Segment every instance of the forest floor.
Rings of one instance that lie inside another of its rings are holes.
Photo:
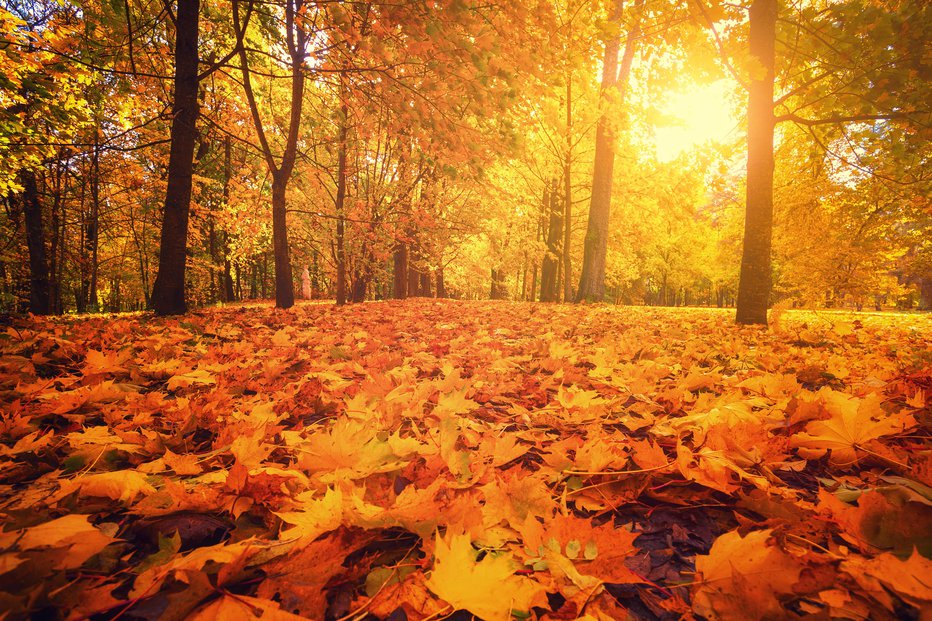
[[[341,307],[304,303],[287,311],[247,306],[205,310],[174,319],[133,316],[13,320],[0,336],[0,618],[9,619],[367,619],[609,619],[928,618],[932,610],[932,316],[783,312],[770,330],[733,326],[731,311],[413,300]]]

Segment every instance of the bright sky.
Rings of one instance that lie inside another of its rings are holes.
[[[665,104],[659,108],[660,112],[670,119],[670,124],[658,125],[655,129],[657,158],[664,162],[670,161],[682,153],[708,141],[725,142],[734,139],[738,131],[738,123],[733,116],[729,95],[732,85],[728,80],[720,80],[709,84],[697,85],[672,93]]]

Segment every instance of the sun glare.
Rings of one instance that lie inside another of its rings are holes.
[[[738,129],[738,122],[734,117],[730,100],[731,83],[726,80],[720,80],[709,84],[697,85],[685,90],[679,90],[670,95],[658,109],[665,121],[655,127],[655,145],[657,158],[664,162],[670,161],[684,152],[709,141],[723,143],[735,139]]]

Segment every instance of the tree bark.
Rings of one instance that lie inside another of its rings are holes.
[[[186,312],[185,289],[186,247],[192,187],[193,159],[197,135],[196,122],[199,110],[198,95],[198,24],[200,0],[177,0],[173,116],[170,134],[170,149],[166,195],[161,232],[158,273],[152,289],[151,304],[157,315],[180,314]]]
[[[294,303],[293,278],[287,234],[286,211],[286,193],[287,183],[291,170],[280,169],[273,175],[272,194],[273,248],[275,272],[275,292],[276,306],[280,308],[290,308]]]
[[[774,91],[777,0],[753,0],[749,13],[750,30],[749,41],[751,55],[756,61],[758,73],[753,73],[749,89],[748,118],[748,152],[745,227],[736,316],[737,324],[766,324],[772,283],[771,264],[771,249],[773,218],[773,184],[774,162],[773,146],[774,130],[773,97]]]
[[[241,26],[238,0],[233,0],[233,19],[243,80],[243,87],[265,161],[273,180],[272,194],[273,252],[275,271],[275,289],[276,307],[289,309],[294,303],[294,286],[287,231],[286,202],[286,190],[297,158],[297,148],[303,105],[305,76],[303,67],[307,37],[300,15],[304,0],[285,0],[285,35],[291,73],[291,97],[288,126],[281,131],[286,137],[281,159],[277,164],[266,134],[252,86],[247,54],[244,42],[246,29],[253,7],[253,0],[249,1],[245,22]]]
[[[570,71],[567,76],[566,99],[566,148],[563,173],[564,177],[564,226],[563,249],[564,291],[564,301],[569,302],[572,298],[571,240],[572,226],[572,185],[571,174],[572,152],[572,72]]]
[[[407,296],[408,249],[406,242],[397,242],[393,254],[393,299],[405,299]]]
[[[547,211],[548,215],[546,244],[547,248],[547,255],[543,258],[540,299],[543,302],[554,302],[559,300],[558,279],[558,274],[560,263],[560,251],[559,244],[563,229],[564,220],[560,212],[559,197],[556,180],[554,180],[550,191],[546,193],[544,199],[547,204]]]
[[[85,308],[90,312],[98,312],[98,261],[100,210],[100,187],[101,183],[99,165],[100,159],[99,128],[95,127],[94,146],[91,161],[90,182],[89,186],[91,197],[90,212],[84,223],[84,245],[82,249],[82,295]]]
[[[22,194],[24,217],[30,268],[30,293],[29,312],[38,315],[47,315],[51,313],[49,267],[46,249],[45,236],[41,203],[39,199],[38,186],[35,172],[26,168],[20,175],[24,190]]]
[[[583,261],[576,301],[602,301],[605,293],[605,275],[615,152],[615,134],[613,122],[603,109],[597,125],[592,187],[589,215],[585,240]],[[628,33],[622,63],[619,71],[618,56],[620,45],[620,30],[606,42],[601,88],[603,104],[615,100],[619,106],[623,104],[628,79],[640,30],[639,8],[644,0],[637,0],[635,5],[638,15]],[[612,21],[618,26],[623,10],[623,0],[616,0],[613,10]]]
[[[335,209],[337,214],[336,233],[336,267],[337,271],[336,286],[336,305],[344,305],[347,300],[347,273],[345,246],[345,205],[347,181],[347,149],[348,127],[348,107],[345,100],[341,104],[341,124],[339,133],[338,156],[337,187],[335,202]],[[341,87],[341,97],[344,94]]]
[[[231,302],[235,299],[230,257],[229,233],[224,231],[223,236],[222,250],[223,256],[223,296],[222,298],[224,302]],[[229,205],[230,191],[230,183],[232,176],[231,137],[226,135],[224,145],[224,184],[223,189],[224,205]]]
[[[435,274],[435,298],[447,298],[447,292],[445,286],[444,270],[442,266],[436,269]]]

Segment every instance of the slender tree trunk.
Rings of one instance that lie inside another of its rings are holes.
[[[442,266],[436,269],[435,274],[435,286],[436,298],[446,298],[447,294],[445,286],[444,270]]]
[[[564,219],[560,207],[557,181],[553,179],[551,189],[544,197],[548,205],[548,224],[546,244],[548,252],[543,261],[541,281],[541,288],[540,301],[545,302],[555,302],[559,300],[560,294],[559,288],[560,276],[560,240],[563,233]]]
[[[572,184],[571,175],[572,153],[572,70],[567,75],[566,98],[566,148],[563,173],[564,177],[564,227],[563,250],[564,292],[564,299],[567,303],[572,300],[571,236],[572,220]]]
[[[222,250],[223,254],[223,301],[227,302],[231,302],[235,300],[233,281],[231,270],[229,233],[224,231],[223,236]],[[224,205],[229,205],[230,191],[230,183],[232,176],[231,145],[231,137],[227,135],[224,142],[224,185],[223,189]]]
[[[99,128],[95,126],[94,147],[92,159],[91,188],[91,213],[86,226],[86,248],[89,260],[89,270],[87,286],[85,291],[88,311],[99,312],[98,291],[98,282],[99,264],[98,260],[100,217],[100,189],[101,185],[100,166]]]
[[[773,106],[777,9],[777,0],[753,0],[749,11],[750,29],[749,42],[751,55],[763,70],[762,74],[753,74],[749,92],[748,117],[748,152],[745,231],[737,301],[736,322],[742,324],[767,324],[767,314],[772,283],[771,266],[771,246],[773,221],[774,123]]]
[[[408,245],[404,242],[397,242],[393,254],[393,297],[396,299],[405,299],[407,295],[408,250]]]
[[[419,272],[419,278],[420,282],[419,287],[421,294],[426,297],[433,297],[431,278],[429,272]]]
[[[246,47],[243,43],[248,21],[253,8],[253,0],[249,0],[245,23],[241,24],[238,0],[233,0],[233,24],[237,40],[244,90],[264,158],[273,180],[272,193],[273,253],[275,272],[275,289],[276,307],[289,309],[294,303],[293,278],[287,231],[286,202],[286,190],[297,158],[297,148],[303,105],[305,76],[303,67],[307,38],[302,14],[303,0],[285,0],[285,35],[291,73],[291,94],[288,126],[280,129],[286,137],[280,163],[276,164],[276,160],[267,137],[252,86]]]
[[[289,171],[287,177],[284,170],[280,169],[273,177],[272,190],[273,249],[275,270],[275,290],[276,306],[280,308],[290,308],[294,303],[293,279],[287,233],[286,214],[286,191]]]
[[[344,216],[347,180],[347,149],[348,127],[348,107],[345,100],[341,103],[341,123],[339,135],[336,205],[337,220],[336,227],[336,267],[337,271],[336,288],[336,305],[345,305],[347,297],[345,238],[345,225]]]
[[[21,174],[21,179],[24,190],[22,194],[23,208],[30,269],[30,293],[29,312],[38,315],[47,315],[51,313],[49,267],[46,248],[44,226],[36,176],[34,171],[26,169]]]
[[[408,297],[418,297],[424,295],[421,286],[420,272],[412,259],[412,252],[416,258],[420,256],[416,246],[409,245],[408,275],[407,276],[407,293]]]
[[[583,261],[576,301],[601,301],[604,297],[605,289],[604,285],[612,192],[614,163],[615,123],[604,110],[597,124],[592,188],[589,215],[585,240]],[[622,62],[619,72],[618,57],[620,46],[620,30],[606,42],[601,88],[603,105],[608,101],[617,101],[618,106],[623,105],[627,83],[640,30],[640,7],[644,0],[637,0],[634,7],[638,14],[628,33]],[[617,0],[613,9],[612,20],[616,25],[620,22],[623,10],[623,0]],[[613,91],[617,91],[617,97],[610,96]]]
[[[54,186],[52,190],[49,259],[50,289],[50,312],[54,314],[61,314],[63,311],[61,289],[61,270],[62,264],[61,259],[64,255],[62,246],[64,245],[62,208],[63,200],[63,194],[62,181],[64,165],[64,153],[60,153],[55,166],[54,181]]]
[[[200,0],[177,0],[173,118],[170,134],[171,143],[168,170],[168,180],[161,232],[158,273],[152,290],[151,303],[157,315],[180,314],[186,312],[185,289],[186,245],[192,188],[193,158],[197,136],[196,121],[198,114],[198,24]]]
[[[491,268],[491,279],[490,298],[493,300],[502,300],[506,298],[506,289],[504,281],[504,273],[501,269]]]

